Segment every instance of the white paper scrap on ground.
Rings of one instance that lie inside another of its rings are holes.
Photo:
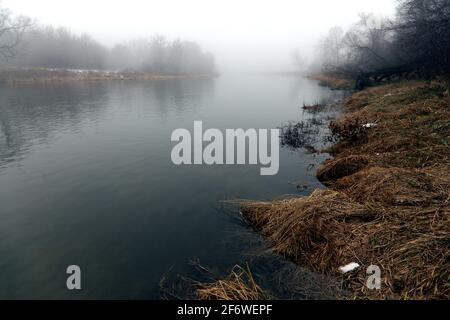
[[[342,273],[346,273],[354,270],[360,267],[361,266],[357,263],[353,262],[343,266],[339,267],[339,269]]]

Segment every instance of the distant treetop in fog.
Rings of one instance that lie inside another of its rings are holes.
[[[168,41],[165,37],[158,35],[145,39],[135,40],[116,45],[111,48],[104,46],[87,34],[78,35],[65,28],[56,28],[52,26],[44,26],[40,25],[31,27],[29,19],[21,18],[12,18],[7,9],[0,8],[0,54],[4,59],[0,60],[0,65],[12,67],[43,68],[86,69],[148,72],[158,74],[190,74],[211,73],[215,71],[214,58],[210,53],[204,52],[198,44],[194,42],[178,40]]]

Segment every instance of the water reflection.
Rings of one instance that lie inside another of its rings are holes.
[[[0,167],[9,162],[16,162],[24,158],[31,147],[40,144],[45,143],[57,133],[63,131],[77,132],[82,122],[87,120],[96,122],[106,107],[103,102],[108,91],[105,87],[100,86],[94,87],[82,84],[75,84],[71,85],[19,86],[0,86],[0,130],[2,139],[0,145]]]
[[[57,133],[66,132],[76,134],[85,122],[100,122],[107,110],[115,107],[130,111],[135,106],[149,108],[154,114],[163,119],[169,117],[172,112],[180,116],[188,108],[195,108],[204,104],[206,99],[214,94],[214,79],[199,79],[194,81],[184,80],[172,80],[149,82],[87,83],[54,84],[8,86],[0,86],[0,169],[4,168],[7,163],[17,163],[24,158],[33,146],[48,143]]]

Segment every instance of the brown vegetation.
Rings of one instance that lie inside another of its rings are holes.
[[[307,76],[310,79],[319,81],[319,85],[329,87],[335,90],[340,90],[353,89],[354,85],[354,80],[349,77],[340,75],[338,74],[312,74]]]
[[[352,155],[330,160],[328,160],[317,172],[317,176],[319,180],[325,183],[331,181],[350,175],[357,172],[365,167],[368,163],[368,159],[366,156],[356,155]]]
[[[329,189],[315,191],[309,197],[270,202],[248,202],[243,204],[242,212],[246,220],[257,230],[267,237],[274,250],[288,257],[298,264],[329,275],[340,275],[338,267],[356,261],[362,266],[355,272],[344,276],[344,285],[360,298],[429,299],[450,299],[449,279],[450,275],[450,104],[449,84],[445,82],[421,82],[417,81],[394,84],[373,88],[354,94],[346,103],[347,114],[333,124],[340,137],[355,137],[344,139],[330,149],[336,158],[325,163],[318,173],[318,177],[326,182]],[[366,286],[366,268],[374,263],[382,269],[382,290],[369,290]],[[377,124],[362,130],[357,128],[364,123]],[[361,140],[358,135],[365,135]]]
[[[197,291],[197,295],[200,300],[267,300],[269,297],[256,283],[248,267],[245,269],[239,266],[235,266],[226,280],[219,280],[213,283],[200,285]]]
[[[19,83],[44,83],[67,82],[92,81],[116,81],[139,80],[157,80],[193,78],[204,78],[213,77],[215,74],[193,74],[161,75],[153,73],[130,71],[121,72],[97,70],[83,70],[61,69],[33,68],[10,68],[6,69],[0,69],[0,83],[16,84]]]

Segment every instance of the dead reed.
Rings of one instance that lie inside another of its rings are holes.
[[[201,300],[265,300],[269,299],[269,295],[262,290],[256,283],[248,266],[244,269],[243,267],[236,265],[231,272],[231,273],[226,279],[217,281],[209,284],[200,284],[197,290],[197,297]]]

